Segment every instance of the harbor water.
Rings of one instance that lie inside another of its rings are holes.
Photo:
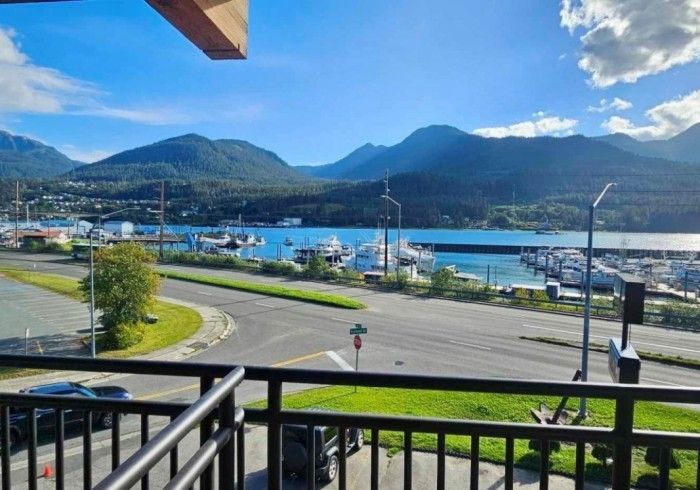
[[[557,235],[540,235],[530,231],[453,230],[443,229],[405,229],[401,231],[401,238],[414,242],[433,243],[459,243],[501,245],[513,245],[527,247],[547,246],[566,247],[586,247],[587,232],[562,232]],[[280,251],[283,258],[292,259],[295,249],[307,242],[311,244],[334,235],[341,241],[355,247],[360,243],[372,242],[378,235],[378,230],[367,228],[259,228],[247,227],[245,231],[262,235],[268,243],[257,247],[240,249],[241,258],[255,257],[275,259]],[[475,274],[484,282],[488,279],[491,284],[506,285],[513,284],[544,285],[543,273],[526,268],[517,255],[446,253],[436,252],[436,268],[454,264],[459,271]],[[700,234],[669,234],[594,232],[594,247],[636,249],[694,250],[700,252]],[[196,227],[169,225],[167,229],[169,233],[204,233],[218,235],[226,230],[216,227]],[[149,234],[157,232],[158,227],[154,225],[139,225],[136,230]],[[396,229],[391,229],[389,233],[390,242],[396,241]],[[293,240],[294,246],[282,245],[288,236]],[[186,251],[186,244],[179,244],[178,248]]]

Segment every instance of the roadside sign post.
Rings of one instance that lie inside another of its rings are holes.
[[[25,327],[25,355],[28,355],[29,351],[29,346],[28,348],[29,343],[30,331],[28,326],[26,329]]]
[[[354,327],[349,330],[350,335],[354,335],[353,340],[353,344],[356,351],[355,367],[355,371],[358,372],[359,366],[359,352],[362,346],[362,340],[359,334],[366,334],[368,329],[360,324],[356,323]],[[355,385],[354,390],[355,394],[357,391],[357,385]]]

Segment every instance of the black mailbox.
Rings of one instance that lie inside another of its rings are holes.
[[[643,324],[644,314],[645,282],[636,276],[629,274],[619,273],[615,276],[614,285],[614,295],[613,304],[622,318],[623,324]]]
[[[610,339],[609,344],[609,371],[613,381],[619,383],[638,384],[641,362],[633,347],[629,346],[623,350],[621,346],[621,339]]]

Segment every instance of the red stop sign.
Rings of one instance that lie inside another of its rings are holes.
[[[362,340],[360,336],[359,335],[355,335],[353,341],[354,346],[356,350],[359,350],[361,348],[362,344]]]

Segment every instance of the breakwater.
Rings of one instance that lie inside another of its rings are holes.
[[[527,246],[495,244],[471,244],[445,243],[411,242],[412,245],[434,250],[435,252],[458,253],[485,254],[512,255],[519,255],[523,253],[536,253],[538,249],[548,249],[551,245],[531,245]],[[633,249],[629,248],[623,249],[617,248],[593,247],[593,256],[597,257],[601,257],[607,254],[619,254],[623,253],[627,257],[651,257],[660,259],[665,258],[681,256],[685,256],[696,253],[696,251],[662,250],[660,249]],[[585,247],[565,247],[575,249],[585,251]]]

